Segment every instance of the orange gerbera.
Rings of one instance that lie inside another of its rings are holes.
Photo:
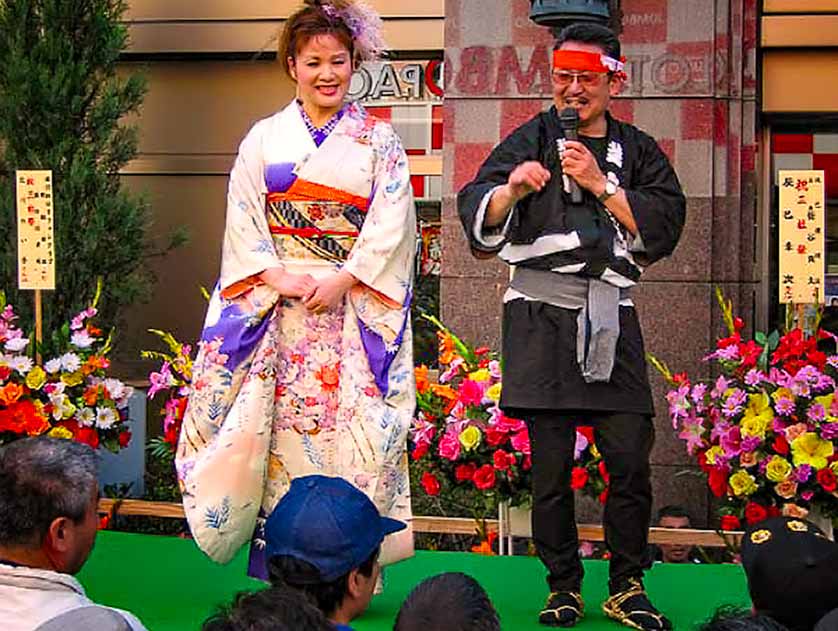
[[[451,364],[456,359],[457,355],[453,338],[450,334],[441,332],[438,332],[439,342],[439,363],[446,365]]]
[[[330,392],[336,390],[339,384],[339,376],[340,364],[339,362],[331,366],[326,365],[320,368],[315,374],[315,375],[322,384],[324,391]]]
[[[415,368],[415,378],[417,391],[421,394],[423,394],[429,390],[430,386],[428,376],[429,370],[427,366],[422,365]]]
[[[24,387],[21,385],[13,382],[9,382],[0,389],[0,403],[10,406],[17,402],[24,392]]]
[[[83,397],[85,404],[89,406],[94,406],[99,398],[99,386],[90,386],[84,391]]]

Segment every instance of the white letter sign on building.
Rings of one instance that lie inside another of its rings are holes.
[[[781,303],[813,304],[824,302],[825,218],[825,193],[824,170],[780,170],[779,175],[779,298]]]

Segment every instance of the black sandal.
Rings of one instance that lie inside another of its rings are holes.
[[[547,626],[562,627],[573,627],[584,615],[584,603],[580,593],[569,591],[560,591],[556,592],[551,592],[544,607],[539,614],[539,623]]]
[[[602,608],[606,616],[632,628],[642,631],[669,631],[673,628],[671,622],[652,605],[640,580],[636,578],[629,578],[627,588],[611,596],[603,603]]]

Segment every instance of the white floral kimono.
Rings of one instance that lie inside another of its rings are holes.
[[[405,444],[415,402],[409,313],[416,239],[416,219],[406,155],[393,128],[355,104],[347,105],[333,122],[333,130],[319,140],[296,101],[255,125],[243,141],[230,177],[221,276],[211,300],[194,369],[193,386],[185,416],[176,461],[186,515],[198,546],[215,561],[226,562],[253,536],[250,573],[264,575],[259,527],[296,477],[315,473],[344,477],[369,495],[383,514],[407,521],[411,516]],[[319,278],[344,268],[359,280],[338,309],[318,315],[309,313],[298,299],[281,298],[257,278],[264,269],[279,266]],[[412,528],[386,538],[381,561],[390,562],[413,554]]]

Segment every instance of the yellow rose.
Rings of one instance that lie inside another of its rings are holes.
[[[479,429],[474,426],[469,426],[462,431],[459,436],[460,442],[467,452],[473,449],[481,442],[482,435]]]
[[[807,464],[811,465],[813,469],[818,470],[825,468],[828,464],[828,458],[832,456],[834,452],[834,446],[832,442],[820,439],[816,433],[812,432],[806,432],[797,437],[791,444],[793,455],[793,462],[795,466],[799,466],[803,464]]]
[[[488,369],[484,368],[473,372],[468,375],[469,379],[470,379],[476,382],[484,382],[490,380],[490,373]]]
[[[502,387],[502,383],[496,383],[488,388],[486,391],[486,397],[492,401],[498,402],[500,398]]]
[[[84,377],[80,371],[75,371],[75,372],[63,374],[61,377],[62,382],[63,382],[68,386],[73,387],[79,385],[83,382]]]
[[[787,460],[779,456],[774,456],[767,465],[766,470],[766,477],[773,482],[782,482],[788,478],[792,471],[792,467]]]
[[[46,372],[39,366],[35,366],[28,373],[25,380],[27,386],[32,390],[39,390],[46,382]]]
[[[717,445],[712,447],[706,451],[705,455],[707,463],[711,465],[717,464],[717,458],[724,455],[724,451],[723,448]]]
[[[742,436],[755,436],[764,439],[770,423],[772,419],[767,419],[762,416],[749,416],[746,414],[743,418],[740,424]]]
[[[736,496],[749,496],[757,490],[756,479],[744,470],[740,470],[733,474],[729,479],[729,483],[733,491]]]
[[[813,398],[816,403],[820,404],[823,408],[825,412],[825,418],[826,422],[834,422],[838,421],[838,417],[832,416],[830,413],[834,398],[834,393],[826,395]]]
[[[783,516],[801,519],[805,519],[808,515],[809,511],[795,504],[789,503],[783,505],[782,512]]]
[[[830,466],[831,470],[837,475],[838,475],[838,461],[834,461]]]
[[[55,438],[72,439],[73,435],[71,431],[64,427],[60,426],[59,427],[55,427],[48,432],[48,436]]]
[[[777,495],[785,499],[790,499],[796,496],[798,488],[798,484],[793,480],[788,480],[788,479],[781,482],[775,486],[775,491]]]

